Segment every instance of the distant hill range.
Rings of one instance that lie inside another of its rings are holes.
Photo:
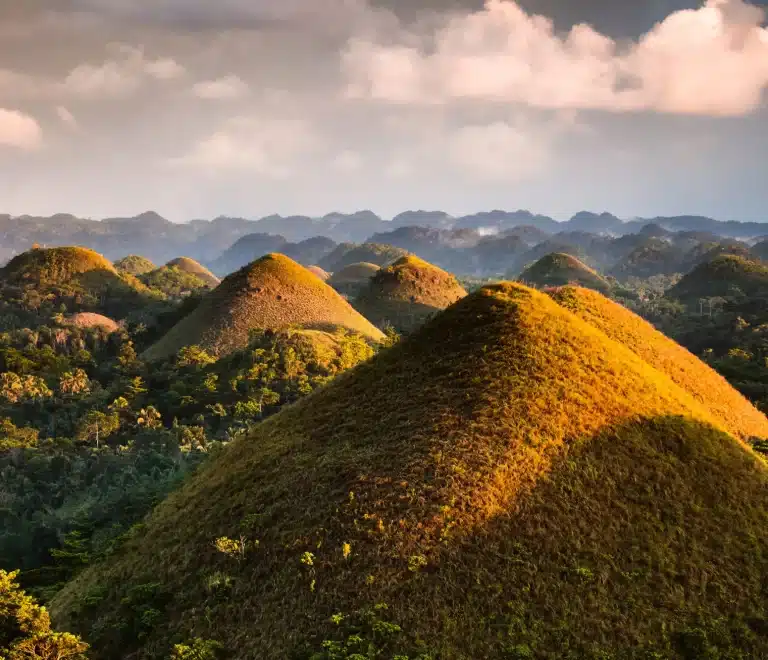
[[[640,247],[641,252],[621,267],[620,273],[645,272],[644,264],[634,263],[640,254],[645,262],[642,241],[671,241],[680,252],[703,243],[731,239],[759,241],[768,235],[768,224],[753,222],[720,221],[703,216],[678,216],[623,220],[609,213],[580,212],[563,222],[524,210],[512,211],[495,210],[457,217],[442,211],[406,211],[387,221],[370,211],[329,214],[321,217],[273,215],[259,219],[224,217],[176,224],[151,211],[132,217],[92,220],[61,213],[48,217],[0,215],[0,264],[38,244],[44,247],[82,244],[114,261],[135,254],[163,264],[183,253],[203,264],[221,278],[269,252],[279,251],[306,265],[317,264],[329,270],[329,260],[338,244],[377,243],[401,248],[452,272],[483,275],[523,269],[551,251],[572,253],[593,267],[609,270]],[[666,255],[662,261],[672,258],[672,269],[678,264],[673,255]],[[633,236],[632,240],[622,241],[624,236]]]

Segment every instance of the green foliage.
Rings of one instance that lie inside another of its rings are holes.
[[[216,660],[221,657],[223,648],[220,644],[213,640],[209,640],[196,638],[188,643],[175,645],[173,651],[170,656],[169,660]]]
[[[60,633],[51,630],[48,612],[20,589],[16,581],[17,572],[7,572],[0,569],[0,660],[24,660],[32,658],[43,660],[85,660],[88,647],[79,637],[68,633]]]

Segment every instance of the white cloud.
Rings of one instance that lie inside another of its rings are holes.
[[[363,158],[359,153],[351,150],[345,150],[338,154],[332,161],[332,167],[339,172],[348,173],[353,173],[359,171],[363,166]]]
[[[163,81],[178,78],[185,72],[184,68],[171,58],[148,59],[142,49],[121,45],[112,47],[116,52],[115,57],[98,65],[82,64],[74,68],[66,77],[61,86],[66,93],[80,97],[119,97],[129,95],[137,90],[148,78]]]
[[[289,178],[295,171],[297,165],[315,150],[320,140],[310,125],[306,121],[298,119],[260,119],[248,117],[238,117],[228,121],[219,130],[196,143],[187,154],[166,161],[169,166],[201,170],[210,174],[229,173],[236,169],[278,179]]]
[[[42,147],[42,131],[40,126],[34,118],[17,111],[0,108],[0,146],[11,147],[26,150],[33,150]]]
[[[200,82],[194,85],[192,89],[194,95],[201,99],[214,100],[230,100],[242,98],[250,92],[248,85],[242,79],[235,75],[228,75],[215,80]]]
[[[56,111],[57,115],[62,122],[63,123],[73,129],[77,129],[79,126],[77,121],[75,117],[66,107],[62,106],[57,106]]]
[[[366,38],[351,39],[342,53],[342,67],[347,79],[346,96],[409,104],[444,103],[461,99],[524,105],[552,109],[598,109],[612,111],[652,110],[661,112],[713,115],[741,115],[756,110],[768,85],[768,29],[761,27],[763,11],[740,0],[708,0],[701,9],[675,12],[634,43],[624,47],[586,25],[577,25],[564,35],[556,34],[551,19],[528,14],[512,0],[488,0],[483,10],[449,17],[426,35],[403,33],[395,43]]]

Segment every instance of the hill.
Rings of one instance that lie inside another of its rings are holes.
[[[407,250],[390,245],[375,243],[367,243],[360,245],[343,243],[319,261],[318,265],[331,272],[337,272],[352,264],[361,263],[371,263],[381,267],[386,265],[408,254]]]
[[[576,284],[602,292],[608,292],[611,287],[610,283],[604,278],[577,258],[568,254],[560,253],[552,253],[543,257],[523,271],[519,278],[521,282],[539,287],[560,286],[571,284]]]
[[[284,255],[270,254],[228,276],[216,289],[209,293],[195,309],[145,352],[144,357],[149,360],[161,359],[175,354],[184,346],[198,344],[217,357],[246,346],[251,329],[264,328],[276,329],[296,325],[308,328],[322,329],[339,326],[362,334],[371,339],[381,339],[383,335],[357,312],[329,286],[304,268]]]
[[[388,323],[400,332],[412,331],[437,311],[443,310],[467,294],[453,275],[415,256],[407,256],[399,259],[391,265],[378,271],[369,281],[355,301],[355,308],[377,326],[382,327]]]
[[[504,282],[484,288],[456,303],[409,337],[259,425],[249,437],[237,440],[162,504],[119,550],[83,573],[54,598],[50,608],[57,626],[84,633],[96,659],[164,657],[171,643],[198,638],[217,640],[235,658],[407,657],[412,658],[682,658],[767,657],[768,600],[763,583],[768,570],[768,474],[762,460],[722,429],[713,414],[639,356],[536,290]]]
[[[137,276],[144,274],[156,269],[157,267],[153,262],[143,256],[135,255],[129,255],[113,263],[119,273]]]
[[[743,439],[756,438],[768,438],[768,419],[740,394],[721,376],[683,347],[657,330],[649,323],[623,306],[589,289],[567,286],[548,292],[557,302],[616,341],[631,349],[642,359],[671,378],[677,385],[688,392],[715,415],[729,432]]]
[[[314,274],[322,280],[326,281],[330,278],[330,274],[323,269],[315,265],[311,265],[307,267],[310,272]]]
[[[670,242],[656,237],[649,237],[612,267],[610,274],[622,282],[630,277],[647,278],[657,275],[669,275],[681,271],[681,267],[685,254],[683,250]]]
[[[58,286],[78,283],[90,288],[98,289],[119,281],[120,277],[115,268],[106,258],[92,250],[80,247],[58,247],[45,249],[41,248],[32,249],[13,258],[0,272],[0,277],[8,284],[20,285],[33,284],[39,286]]]
[[[695,304],[700,298],[721,297],[768,296],[768,266],[739,256],[731,255],[721,255],[710,261],[701,264],[688,273],[673,287],[666,293],[666,297]]]
[[[83,312],[74,314],[65,320],[64,324],[80,328],[85,328],[100,327],[110,333],[118,330],[120,326],[113,320],[103,315],[94,313]]]
[[[364,262],[351,264],[334,273],[329,277],[328,282],[334,289],[345,295],[354,297],[367,285],[370,280],[381,268],[375,264]]]
[[[181,271],[195,276],[204,282],[210,288],[215,288],[222,281],[209,270],[196,261],[188,257],[180,257],[167,262],[166,267],[177,268]]]

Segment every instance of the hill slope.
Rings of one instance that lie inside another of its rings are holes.
[[[468,294],[453,275],[415,256],[407,256],[399,259],[390,266],[379,271],[374,275],[355,301],[355,307],[367,318],[379,327],[386,323],[390,323],[399,331],[409,331],[420,325],[431,315],[446,308]]]
[[[217,277],[213,273],[198,262],[188,257],[179,257],[168,262],[165,266],[178,268],[180,271],[191,274],[199,278],[210,288],[215,288],[222,281]]]
[[[6,283],[18,285],[32,284],[58,286],[78,283],[93,288],[100,288],[120,280],[119,276],[114,266],[103,256],[92,250],[80,247],[58,247],[43,249],[32,249],[13,258],[0,272],[0,276]]]
[[[341,293],[348,296],[354,296],[366,286],[370,280],[381,268],[373,263],[361,262],[351,264],[334,273],[332,273],[328,280],[328,284]]]
[[[687,350],[657,330],[649,323],[623,306],[591,290],[575,287],[563,287],[549,292],[553,299],[610,337],[631,349],[652,366],[666,374],[679,386],[685,390],[717,416],[728,431],[741,438],[768,438],[768,419],[730,385],[725,379]]]
[[[359,314],[327,284],[301,266],[284,255],[270,254],[232,274],[204,298],[198,307],[145,352],[144,357],[150,360],[160,359],[175,354],[184,346],[196,344],[219,356],[247,345],[249,330],[256,328],[280,328],[293,325],[316,328],[338,326],[358,332],[372,339],[380,339],[383,335]]]
[[[150,272],[158,267],[152,261],[140,255],[129,255],[113,263],[116,269],[120,273],[138,276]]]
[[[690,302],[694,302],[701,298],[714,297],[751,296],[768,295],[768,266],[739,256],[731,255],[721,255],[710,261],[701,264],[688,273],[673,287],[666,293],[666,297]]]
[[[521,282],[541,287],[552,286],[561,286],[569,284],[576,284],[597,290],[601,292],[606,292],[610,290],[610,285],[608,281],[574,256],[563,253],[552,253],[543,257],[522,272],[519,278]]]
[[[85,633],[97,658],[165,656],[171,643],[198,637],[219,640],[235,659],[367,657],[497,658],[718,657],[717,652],[739,649],[745,657],[766,657],[768,605],[762,581],[768,570],[768,477],[764,464],[740,443],[716,428],[716,419],[662,373],[542,293],[509,283],[487,287],[461,300],[405,340],[258,426],[251,436],[236,442],[155,510],[143,528],[108,560],[88,569],[56,597],[50,607],[57,625]],[[222,537],[247,541],[243,549],[221,541]]]
[[[339,271],[347,266],[361,262],[374,264],[381,267],[409,254],[406,250],[388,244],[372,243],[365,243],[361,245],[342,243],[331,252],[318,261],[318,265],[327,270],[333,272]]]

